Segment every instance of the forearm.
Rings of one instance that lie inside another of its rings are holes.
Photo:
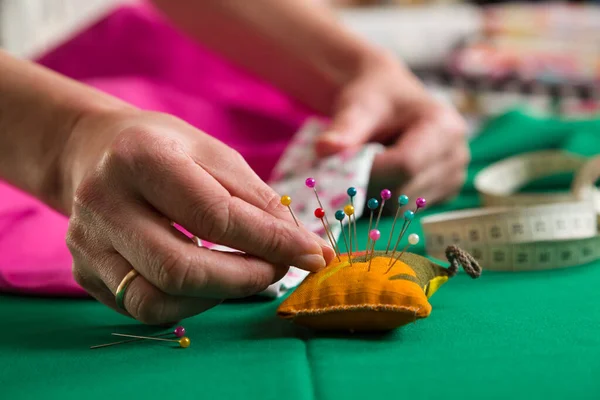
[[[237,64],[262,77],[318,111],[328,113],[332,105],[334,96],[347,80],[360,68],[363,61],[374,56],[374,50],[348,31],[336,21],[330,10],[317,1],[301,0],[153,0],[157,7],[161,10],[178,26],[200,42],[217,51]]]
[[[63,152],[67,145],[72,128],[83,114],[97,110],[127,106],[117,100],[30,62],[14,58],[0,50],[0,178],[30,193],[60,211],[68,213],[63,198],[64,173],[61,169]]]

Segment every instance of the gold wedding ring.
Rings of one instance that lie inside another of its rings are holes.
[[[116,298],[116,303],[119,308],[123,310],[127,310],[124,305],[124,301],[125,293],[129,285],[139,274],[135,269],[132,269],[123,279],[117,288],[115,296]]]

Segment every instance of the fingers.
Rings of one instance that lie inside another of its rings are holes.
[[[346,149],[352,148],[367,142],[378,128],[384,119],[384,115],[389,112],[389,105],[383,103],[377,98],[370,99],[364,96],[360,96],[358,101],[342,101],[341,105],[335,114],[326,132],[318,138],[315,144],[315,151],[319,157],[325,157]]]
[[[292,265],[310,271],[316,271],[323,268],[334,256],[333,249],[318,242],[312,234],[290,222],[284,221],[230,193],[184,151],[178,143],[151,135],[154,146],[139,146],[131,142],[135,139],[149,141],[142,131],[138,136],[128,135],[125,143],[120,143],[113,150],[111,157],[116,183],[124,176],[134,177],[131,182],[143,197],[163,215],[182,226],[191,233],[202,239],[230,247],[260,258],[275,265]]]
[[[169,221],[147,208],[129,206],[123,210],[123,215],[127,215],[125,224],[117,222],[113,243],[114,248],[139,272],[153,285],[165,293],[178,296],[185,296],[219,298],[240,298],[256,294],[264,290],[271,284],[282,278],[287,271],[287,267],[274,265],[255,257],[237,253],[220,252],[197,246],[185,236],[177,234],[177,230],[170,225]]]
[[[469,159],[468,148],[464,136],[463,125],[452,118],[447,118],[441,113],[435,118],[418,123],[399,138],[398,142],[383,153],[376,156],[372,171],[374,181],[381,185],[401,188],[401,192],[410,196],[420,196],[425,197],[432,203],[443,199],[455,193],[464,182],[465,172]]]

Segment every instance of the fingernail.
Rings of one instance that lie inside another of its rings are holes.
[[[324,268],[326,265],[325,259],[321,255],[313,254],[308,254],[306,255],[298,256],[293,259],[291,264],[296,267],[302,269],[316,272]]]

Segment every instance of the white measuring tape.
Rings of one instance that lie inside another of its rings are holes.
[[[484,169],[476,176],[475,187],[481,197],[483,208],[462,210],[424,217],[421,221],[426,239],[426,252],[433,257],[445,260],[445,250],[448,245],[455,244],[468,251],[478,260],[484,269],[504,271],[539,270],[577,266],[600,259],[600,193],[594,184],[600,176],[600,156],[592,159],[560,151],[541,151],[515,156],[498,162]],[[569,193],[529,194],[515,193],[527,183],[535,179],[565,172],[577,172]]]

